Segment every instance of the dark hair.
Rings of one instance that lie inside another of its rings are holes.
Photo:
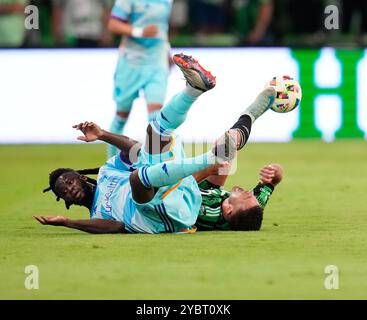
[[[88,169],[76,170],[69,168],[58,168],[50,173],[49,176],[49,187],[43,190],[44,193],[50,191],[51,189],[56,196],[56,200],[59,201],[60,199],[59,195],[56,192],[55,187],[57,179],[63,174],[71,172],[75,172],[77,174],[81,175],[94,174],[98,174],[99,170],[99,168]],[[87,177],[86,177],[88,182],[94,185],[97,185],[97,181],[94,179]],[[69,208],[71,204],[70,204],[65,201],[65,205],[68,210]]]
[[[229,223],[232,230],[237,231],[256,231],[260,230],[262,224],[263,216],[263,210],[260,206],[256,206],[249,209],[232,214],[229,219]]]

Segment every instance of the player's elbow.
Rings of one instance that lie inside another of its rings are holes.
[[[124,23],[120,21],[113,17],[110,17],[107,27],[110,32],[116,34],[120,34],[121,32],[121,24],[123,24]]]
[[[110,17],[109,22],[108,20],[107,28],[111,33],[119,35],[130,35],[131,33],[131,26],[128,24],[124,22],[113,17]]]
[[[124,223],[116,221],[115,220],[113,224],[112,224],[110,229],[108,233],[116,234],[117,233],[126,233],[126,231]]]
[[[108,22],[107,27],[108,31],[110,31],[112,33],[116,33],[116,19],[112,18],[110,18]]]

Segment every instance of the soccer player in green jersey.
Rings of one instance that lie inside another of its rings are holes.
[[[197,220],[195,224],[199,231],[205,231],[220,230],[224,231],[231,230],[260,230],[263,217],[263,211],[274,189],[281,181],[283,177],[283,168],[278,164],[270,164],[262,167],[259,173],[260,177],[260,181],[252,191],[247,191],[235,185],[230,192],[222,189],[228,177],[226,174],[213,174],[208,170],[204,170],[193,175],[198,182],[202,198],[202,203]]]

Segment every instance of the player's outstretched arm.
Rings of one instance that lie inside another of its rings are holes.
[[[35,219],[40,223],[44,225],[61,226],[69,228],[76,229],[89,233],[96,234],[125,233],[124,223],[112,220],[97,219],[85,220],[72,220],[63,216],[50,216],[46,217],[42,216],[34,216]]]
[[[113,144],[114,146],[119,147],[119,146],[123,149],[139,143],[138,141],[134,140],[129,137],[122,135],[115,134],[105,130],[96,124],[92,122],[86,121],[86,122],[75,125],[72,127],[81,131],[85,136],[80,136],[76,139],[87,142],[92,142],[98,140],[103,141],[107,143]]]

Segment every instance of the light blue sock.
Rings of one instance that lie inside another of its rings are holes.
[[[180,180],[193,174],[194,173],[207,168],[211,166],[215,163],[215,157],[211,151],[193,158],[186,158],[179,161],[169,161],[162,163],[157,164],[150,166],[146,166],[139,168],[138,174],[140,179],[144,186],[148,188],[165,186],[177,183]]]
[[[197,98],[202,92],[187,85],[185,90],[180,93],[176,95],[164,106],[156,117],[156,119],[153,119],[150,123],[155,131],[161,135],[168,136],[184,122],[187,116],[188,111]]]
[[[110,127],[110,132],[117,134],[121,134],[124,127],[128,119],[120,117],[119,115],[115,114]],[[116,155],[119,151],[119,149],[109,144],[107,148],[108,158],[110,158]]]

